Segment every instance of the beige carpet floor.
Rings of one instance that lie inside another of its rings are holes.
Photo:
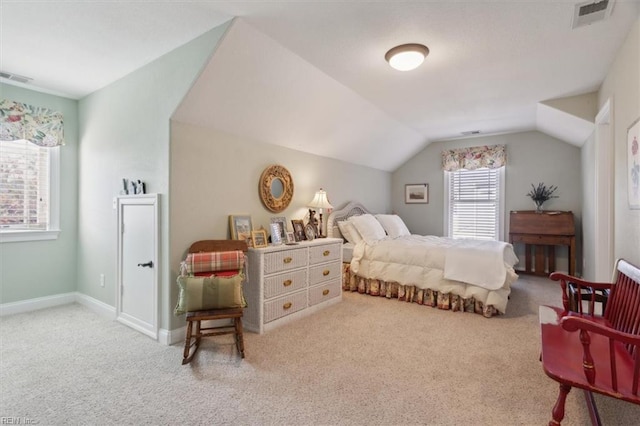
[[[166,347],[116,322],[105,319],[76,304],[5,317],[0,320],[1,370],[0,418],[19,418],[23,424],[32,421],[42,425],[157,425],[180,424],[228,425],[482,425],[546,425],[557,394],[557,384],[544,375],[539,360],[538,304],[560,304],[560,294],[557,284],[542,278],[522,277],[514,285],[506,315],[489,319],[474,314],[449,312],[423,306],[345,292],[343,302],[263,335],[245,333],[246,359],[238,359],[230,336],[206,340],[192,365],[181,366],[181,345]],[[600,396],[597,401],[604,425],[640,425],[640,407]],[[589,425],[582,392],[574,389],[567,399],[565,425]]]

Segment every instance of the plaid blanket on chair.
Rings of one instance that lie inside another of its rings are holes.
[[[234,271],[236,274],[244,268],[245,260],[245,255],[241,250],[235,251],[211,252],[189,253],[185,261],[187,275],[210,275],[215,272],[217,273],[224,271]]]

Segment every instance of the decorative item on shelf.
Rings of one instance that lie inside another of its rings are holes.
[[[316,193],[312,201],[308,205],[308,207],[317,208],[319,212],[319,216],[316,236],[319,238],[324,238],[323,231],[323,209],[332,209],[333,207],[328,200],[326,191],[321,188]],[[312,210],[310,208],[310,223],[314,223],[312,219],[315,219],[312,214]]]
[[[134,179],[129,180],[123,177],[122,182],[123,186],[120,191],[120,195],[133,195],[146,194],[146,186],[144,182],[139,179],[134,180]]]
[[[536,206],[536,212],[541,213],[543,204],[547,201],[552,198],[558,198],[558,196],[552,194],[557,190],[557,186],[552,185],[548,187],[542,182],[540,182],[537,187],[531,184],[532,188],[526,195],[530,197],[534,202]]]
[[[285,167],[278,165],[271,165],[264,170],[260,178],[259,187],[259,193],[264,206],[269,210],[275,213],[279,213],[287,208],[292,200],[294,188],[292,177],[289,172]]]

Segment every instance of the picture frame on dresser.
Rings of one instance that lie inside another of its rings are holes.
[[[286,241],[287,222],[286,217],[271,217],[270,219],[270,223],[272,224],[276,223],[280,225],[280,236],[282,241]]]
[[[252,219],[250,215],[229,215],[229,221],[230,235],[232,240],[245,240],[251,238],[253,229]]]
[[[303,220],[299,220],[293,219],[295,220],[291,220],[294,234],[296,243],[297,242],[306,240],[305,231],[305,226]]]
[[[258,230],[253,230],[251,233],[251,238],[253,243],[253,247],[256,248],[263,248],[268,246],[266,230],[262,229]]]
[[[272,222],[271,224],[270,222],[270,227],[271,243],[274,245],[279,245],[283,243],[281,223],[277,222]]]
[[[295,233],[292,231],[287,231],[286,234],[286,241],[285,239],[286,244],[294,244],[297,242],[295,238]]]

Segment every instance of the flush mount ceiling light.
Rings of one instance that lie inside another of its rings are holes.
[[[425,46],[421,44],[415,44],[406,44],[394,47],[385,54],[385,58],[392,68],[402,71],[407,71],[415,69],[422,63],[429,52],[429,49]]]

